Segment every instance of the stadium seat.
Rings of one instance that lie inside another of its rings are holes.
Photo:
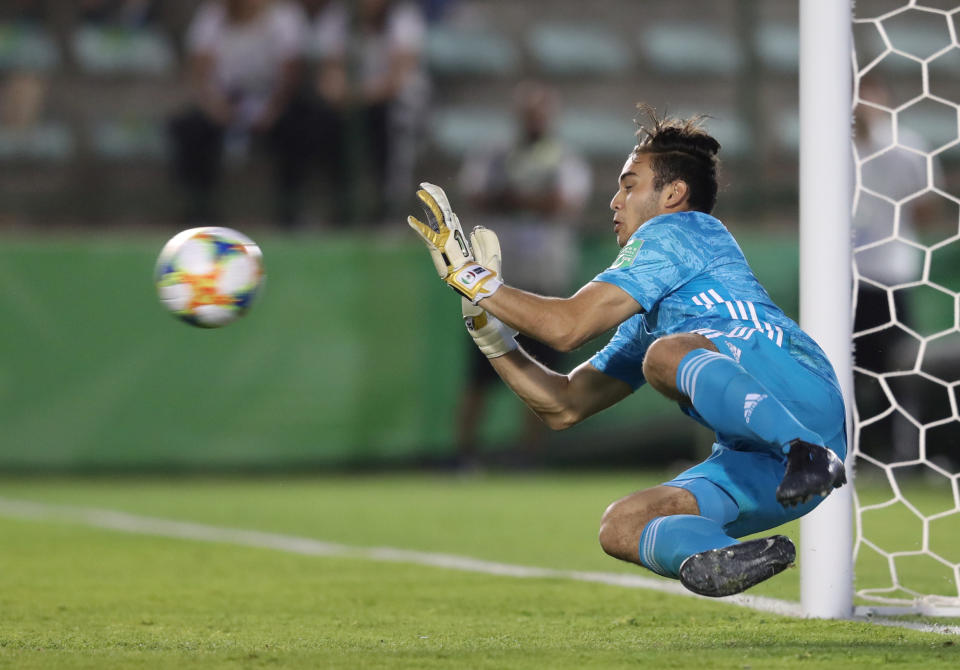
[[[616,34],[599,25],[549,24],[539,24],[532,27],[526,38],[527,47],[537,68],[545,74],[559,76],[586,74],[597,75],[620,75],[632,65],[633,56],[627,44]]]
[[[736,114],[729,110],[712,110],[708,108],[702,112],[709,114],[711,118],[706,119],[704,126],[717,140],[721,145],[721,159],[732,159],[741,158],[751,151],[751,132],[745,123]]]
[[[784,152],[789,155],[795,155],[799,152],[800,132],[800,123],[798,111],[794,110],[785,110],[775,116],[776,124],[771,130],[776,140],[776,148]]]
[[[880,67],[882,72],[912,78],[919,78],[919,63],[917,59],[924,60],[952,45],[948,24],[945,17],[925,12],[904,12],[881,22],[872,22],[854,25],[854,39],[858,67],[862,69],[884,54]]]
[[[569,109],[561,114],[557,129],[560,136],[575,149],[592,158],[625,158],[635,143],[635,125],[622,114],[601,110]]]
[[[604,110],[571,109],[564,112],[559,120],[558,131],[562,138],[587,156],[595,158],[624,158],[636,141],[636,125],[621,114]],[[712,116],[704,121],[704,125],[721,144],[723,158],[735,158],[743,155],[749,148],[749,134],[743,123],[727,110],[709,110],[680,109],[670,112],[670,116],[683,118],[704,112]]]
[[[46,122],[27,129],[0,126],[0,161],[33,161],[51,163],[62,163],[73,157],[75,149],[75,140],[70,128],[66,125],[58,122]]]
[[[689,23],[659,23],[644,30],[638,40],[645,59],[656,69],[663,73],[696,75],[701,74],[728,75],[733,73],[741,66],[742,56],[732,36],[707,26],[700,26]]]
[[[781,73],[790,73],[797,72],[799,67],[799,28],[797,24],[775,23],[761,24],[756,36],[756,46],[761,61],[766,68]]]
[[[955,142],[958,137],[957,107],[929,99],[923,99],[899,111],[897,118],[901,135],[899,139],[901,144],[919,151],[927,152]]]
[[[945,115],[921,106],[907,110],[901,114],[901,135],[900,144],[910,147],[917,143],[916,137],[926,144],[912,148],[922,150],[931,146],[938,147],[957,138],[958,131],[956,119],[951,120]],[[800,120],[797,110],[786,110],[776,115],[776,126],[770,129],[774,135],[778,149],[789,154],[799,153],[800,133]]]
[[[516,73],[519,65],[519,56],[518,51],[509,39],[486,28],[463,28],[439,24],[432,27],[429,33],[426,48],[426,58],[429,69],[435,74],[441,76],[473,75],[482,76],[508,76]]]
[[[925,60],[953,43],[950,33],[947,16],[916,10],[907,10],[886,19],[881,23],[893,48]]]
[[[175,65],[174,53],[171,45],[164,35],[158,31],[147,28],[133,30],[120,27],[81,26],[73,34],[72,44],[78,64],[84,72],[97,75],[130,74],[162,75],[172,73]]]
[[[59,51],[51,35],[45,30],[40,27],[14,23],[0,23],[0,69],[10,69],[38,71],[49,71],[60,65],[61,59]]]
[[[669,113],[672,117],[687,118],[702,114],[708,116],[702,122],[702,126],[721,144],[720,160],[740,159],[752,150],[752,131],[734,110],[725,108],[714,108],[708,105],[702,107],[680,107]]]
[[[90,130],[91,145],[97,158],[113,161],[135,160],[156,161],[162,159],[166,156],[167,145],[162,126],[153,120],[138,118],[124,118],[120,119],[105,119],[94,122]]]
[[[734,110],[724,107],[713,107],[708,104],[701,106],[688,106],[684,105],[666,110],[668,116],[676,118],[691,118],[698,115],[707,115],[701,125],[721,144],[721,151],[720,155],[722,160],[742,157],[750,150],[751,138],[750,130],[744,121],[740,119]]]
[[[514,121],[509,111],[496,108],[471,108],[449,107],[435,111],[431,125],[431,143],[440,151],[448,156],[460,158],[470,152],[482,151],[509,144],[515,135],[516,130]]]

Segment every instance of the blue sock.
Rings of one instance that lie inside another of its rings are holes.
[[[639,557],[642,564],[657,574],[669,577],[677,578],[681,564],[688,557],[697,553],[736,544],[737,540],[725,534],[722,525],[716,521],[702,516],[690,515],[672,515],[655,518],[648,523],[642,532],[639,543]]]
[[[704,349],[695,349],[683,357],[678,368],[676,382],[680,391],[689,397],[694,409],[712,429],[726,437],[769,445],[780,453],[791,440],[798,438],[813,444],[824,445],[822,438],[799,422],[765,387],[732,358]]]

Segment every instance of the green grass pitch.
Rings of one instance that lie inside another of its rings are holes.
[[[775,668],[960,667],[960,647],[953,637],[857,622],[809,621],[762,613],[722,603],[643,590],[557,579],[523,579],[356,558],[306,556],[274,550],[99,529],[65,521],[0,517],[0,668],[169,668],[273,667],[296,668]],[[306,537],[360,547],[382,546],[454,554],[521,565],[650,575],[604,556],[595,541],[597,521],[607,502],[663,479],[651,474],[483,476],[470,479],[426,475],[309,477],[286,479],[11,479],[0,481],[2,498],[119,510],[140,515]],[[750,593],[797,600],[799,570],[790,570]],[[797,527],[782,529],[797,539]]]

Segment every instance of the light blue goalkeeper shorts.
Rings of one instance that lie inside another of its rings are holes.
[[[720,436],[705,461],[685,471],[664,485],[688,489],[697,498],[702,515],[718,520],[731,537],[741,537],[773,528],[802,516],[817,506],[824,499],[818,496],[799,506],[786,508],[776,500],[775,493],[784,475],[786,458],[783,454],[776,454],[767,447],[759,448],[751,445],[727,443]],[[802,423],[823,438],[826,445],[843,460],[846,454],[845,406],[838,388],[799,363],[767,337],[755,337],[745,340],[720,336],[711,339],[721,352],[739,358],[740,364],[749,372]],[[691,407],[680,408],[697,421],[704,422]]]

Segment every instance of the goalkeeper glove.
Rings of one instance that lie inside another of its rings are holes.
[[[408,216],[408,223],[425,241],[439,275],[452,288],[474,304],[494,293],[502,283],[497,277],[498,273],[484,266],[476,261],[456,215],[452,210],[444,192],[439,186],[424,182],[416,194],[423,204],[428,224],[422,222],[412,216]]]
[[[516,349],[518,345],[515,339],[517,332],[466,298],[462,298],[462,314],[467,330],[483,354],[488,358],[496,358]],[[502,258],[498,239],[494,231],[481,227],[476,227],[470,236],[470,243],[477,262],[481,265],[489,268],[500,275]]]

